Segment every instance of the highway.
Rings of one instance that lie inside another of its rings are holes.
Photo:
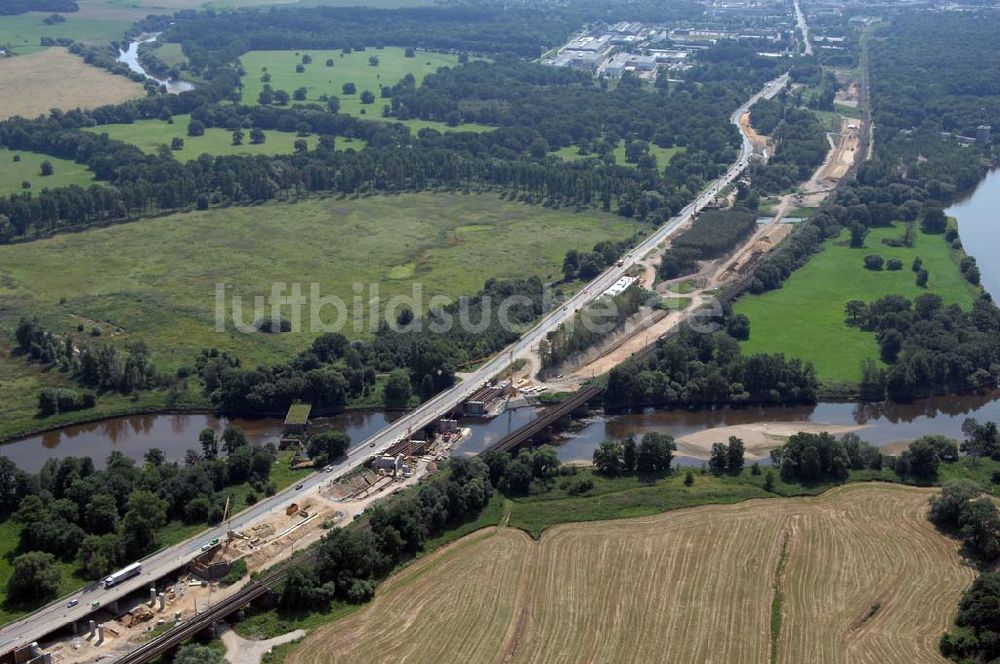
[[[512,354],[515,359],[526,358],[547,334],[572,318],[574,314],[600,295],[639,262],[645,254],[654,249],[710,202],[721,189],[735,181],[749,163],[753,147],[741,128],[742,144],[739,158],[724,174],[704,189],[695,200],[629,252],[620,265],[611,266],[554,311],[548,314],[516,342],[471,373],[460,383],[436,396],[351,449],[344,460],[334,466],[332,472],[317,473],[302,481],[302,489],[290,487],[234,516],[231,520],[196,537],[153,554],[142,560],[143,573],[108,590],[98,583],[50,604],[0,630],[0,653],[35,641],[73,621],[85,621],[92,611],[91,602],[98,602],[105,606],[130,593],[143,588],[193,559],[201,550],[202,545],[215,538],[224,538],[228,529],[244,530],[275,510],[281,509],[304,494],[318,490],[320,485],[343,476],[370,456],[380,453],[407,434],[434,422],[466,401],[482,384],[501,373],[508,365]],[[741,115],[761,97],[773,98],[787,82],[787,73],[768,84],[733,113],[730,121],[739,128]],[[80,602],[76,607],[68,607],[70,599]]]
[[[812,44],[810,39],[809,28],[805,18],[805,16],[801,8],[799,0],[795,0],[794,7],[797,23],[802,35],[804,44],[803,45],[804,54],[810,57],[814,53]]]

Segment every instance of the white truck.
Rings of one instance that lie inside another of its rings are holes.
[[[131,564],[124,568],[111,574],[104,579],[104,588],[110,588],[125,580],[131,578],[140,574],[142,568],[141,563],[136,562]]]

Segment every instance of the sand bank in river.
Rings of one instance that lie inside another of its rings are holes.
[[[717,442],[726,442],[730,436],[736,436],[744,442],[746,449],[745,458],[747,462],[751,463],[768,457],[771,449],[783,445],[789,437],[799,432],[813,433],[828,432],[837,436],[863,429],[864,425],[828,425],[804,421],[800,422],[759,423],[711,428],[677,438],[677,455],[705,460],[709,459],[712,445]]]

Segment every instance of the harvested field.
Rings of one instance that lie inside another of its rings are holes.
[[[959,557],[956,543],[938,534],[925,518],[929,490],[894,485],[856,484],[829,491],[818,498],[755,500],[736,505],[696,507],[646,518],[559,526],[546,532],[537,544],[513,529],[480,531],[417,563],[384,584],[370,607],[313,633],[285,660],[297,664],[338,661],[405,662],[768,662],[770,657],[770,618],[774,579],[786,535],[787,547],[778,662],[941,662],[935,642],[951,621],[960,594],[976,575]]]
[[[31,118],[55,108],[70,110],[78,107],[93,108],[107,104],[118,103],[144,94],[143,87],[122,76],[118,76],[84,63],[81,59],[62,48],[51,48],[33,54],[0,59],[0,90],[18,90],[17,95],[5,94],[0,97],[0,120],[17,115]]]
[[[794,525],[785,580],[784,615],[779,663],[849,662],[853,664],[896,662],[945,662],[938,652],[937,641],[953,620],[961,592],[974,580],[974,570],[962,564],[954,542],[939,535],[926,518],[928,492],[883,485],[838,491],[820,504]],[[876,602],[880,606],[871,618],[864,620]]]
[[[534,546],[526,535],[518,531],[488,529],[468,536],[402,572],[382,586],[383,597],[366,610],[317,632],[287,659],[292,662],[313,663],[377,661],[472,662],[494,661],[507,636],[508,627],[514,624],[519,579],[523,578]]]

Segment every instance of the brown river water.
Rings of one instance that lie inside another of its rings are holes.
[[[577,422],[554,442],[563,461],[589,459],[595,447],[606,439],[659,430],[677,437],[710,428],[754,423],[807,422],[832,425],[864,425],[859,435],[876,445],[884,445],[912,439],[932,432],[959,438],[964,417],[1000,421],[1000,392],[981,396],[937,397],[908,404],[871,404],[822,402],[812,406],[723,408],[695,411],[646,409],[640,412],[593,415]],[[37,471],[46,459],[67,456],[91,456],[100,467],[113,449],[139,460],[149,448],[159,447],[169,459],[180,460],[188,448],[198,449],[198,433],[207,426],[219,431],[229,422],[242,428],[252,444],[278,443],[283,422],[276,418],[230,420],[206,414],[135,415],[68,427],[18,440],[0,447],[0,452],[28,471]],[[475,454],[533,418],[538,410],[532,406],[513,410],[490,420],[466,419],[461,424],[471,429],[472,435],[454,451],[458,454]],[[399,414],[370,411],[349,413],[314,420],[315,429],[335,428],[347,432],[355,443],[362,441]]]

